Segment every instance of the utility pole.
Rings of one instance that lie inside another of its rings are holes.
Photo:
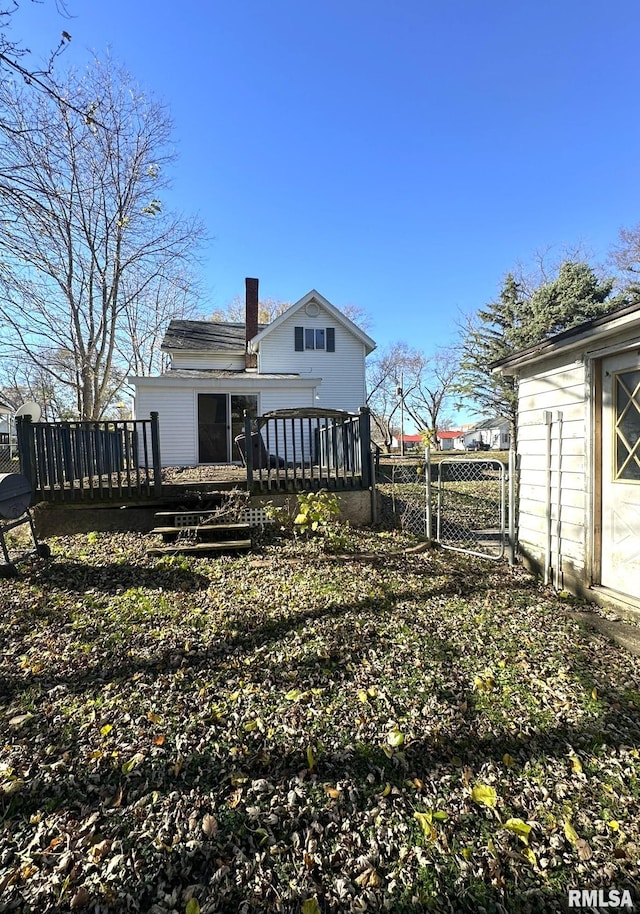
[[[403,390],[404,384],[404,373],[401,371],[400,380],[400,384],[397,388],[397,394],[400,399],[400,456],[404,458],[404,394]]]

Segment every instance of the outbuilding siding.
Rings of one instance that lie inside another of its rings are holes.
[[[579,572],[584,572],[586,551],[586,518],[588,514],[588,489],[585,484],[587,469],[585,411],[586,381],[583,362],[578,362],[570,366],[559,364],[553,365],[545,371],[527,376],[524,370],[520,378],[519,393],[518,445],[521,485],[520,490],[519,539],[524,550],[543,565],[548,559],[554,567],[559,553],[561,564],[568,562]],[[551,549],[547,557],[549,534]],[[550,430],[550,450],[547,442]],[[547,416],[552,423],[548,427]]]

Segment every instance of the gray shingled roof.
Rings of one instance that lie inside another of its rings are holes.
[[[167,329],[161,346],[161,350],[208,351],[245,351],[245,323],[233,323],[209,321],[185,320],[172,320]],[[267,325],[259,325],[259,331]]]
[[[299,373],[258,373],[254,371],[222,369],[170,369],[160,377],[165,378],[169,377],[176,378],[236,378],[240,376],[244,376],[250,379],[255,378],[266,379],[291,379],[300,377]]]

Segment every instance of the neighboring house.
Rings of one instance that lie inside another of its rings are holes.
[[[640,305],[633,305],[592,320],[494,364],[492,370],[519,378],[518,447],[520,466],[519,540],[522,552],[559,590],[564,588],[605,603],[612,602],[640,611]]]
[[[402,450],[406,453],[422,448],[424,450],[422,434],[406,434],[399,437],[394,437],[392,443],[392,448],[395,450],[400,450],[402,446]]]
[[[305,407],[336,409],[356,413],[366,402],[365,358],[375,347],[375,342],[314,289],[268,325],[258,325],[258,279],[246,279],[246,320],[244,324],[209,321],[175,320],[169,324],[161,347],[170,357],[170,369],[159,376],[129,378],[135,389],[135,417],[147,418],[152,410],[159,413],[161,462],[163,466],[237,462],[241,459],[233,439],[244,431],[243,410],[259,415],[275,410]]]
[[[464,445],[463,432],[458,430],[442,430],[437,432],[437,444],[441,451],[464,449]]]
[[[0,445],[6,445],[9,443],[10,431],[10,418],[14,411],[13,408],[0,401]]]
[[[499,450],[509,449],[510,444],[509,421],[501,418],[493,418],[484,421],[464,431],[462,438],[464,449]]]

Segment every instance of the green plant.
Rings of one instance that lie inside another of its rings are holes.
[[[301,493],[297,496],[298,509],[294,521],[294,531],[299,534],[317,533],[322,535],[326,534],[331,524],[340,513],[339,501],[335,494],[326,490],[321,490],[317,492]]]

